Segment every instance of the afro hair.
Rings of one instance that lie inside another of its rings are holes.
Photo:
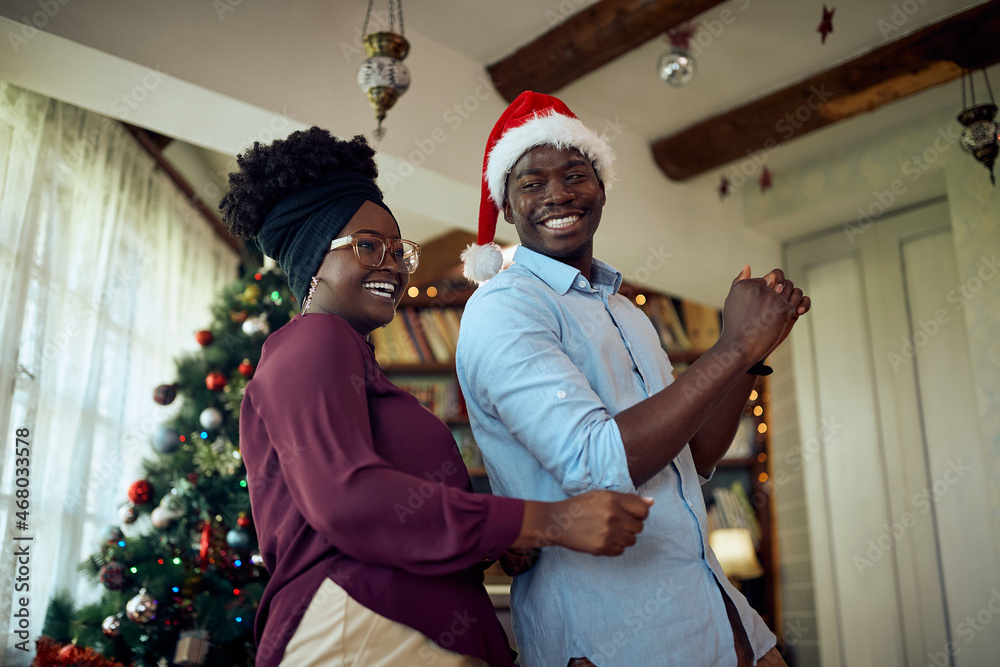
[[[374,158],[375,153],[363,135],[356,136],[350,141],[338,139],[327,130],[314,126],[307,130],[294,132],[285,139],[277,140],[266,146],[258,142],[237,157],[238,170],[229,174],[229,191],[218,204],[225,224],[234,236],[247,239],[257,236],[267,215],[278,202],[328,173],[339,170],[352,170],[375,180],[378,174]]]

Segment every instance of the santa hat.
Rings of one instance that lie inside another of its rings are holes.
[[[551,145],[559,149],[574,147],[591,160],[597,176],[609,190],[614,177],[614,154],[606,139],[583,124],[560,99],[531,91],[524,91],[512,102],[498,120],[489,137],[485,151],[477,243],[468,246],[460,255],[464,265],[463,272],[468,279],[480,284],[487,281],[500,271],[502,264],[501,249],[494,241],[497,219],[504,200],[507,175],[521,156],[531,148],[541,145]]]

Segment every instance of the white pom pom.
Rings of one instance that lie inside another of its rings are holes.
[[[463,273],[466,278],[478,284],[484,283],[499,273],[502,267],[503,259],[501,248],[495,242],[484,245],[471,244],[462,252],[460,257],[464,264]]]

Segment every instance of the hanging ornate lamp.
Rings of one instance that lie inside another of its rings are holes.
[[[363,31],[363,41],[366,57],[358,70],[357,81],[360,88],[366,94],[371,105],[374,110],[378,125],[374,132],[375,139],[381,140],[386,133],[382,125],[387,111],[408,88],[410,83],[410,72],[402,62],[408,54],[410,43],[404,38],[403,15],[400,0],[389,0],[389,30],[369,33],[368,26],[372,11],[374,0],[369,0]],[[394,32],[397,19],[399,26],[399,33]]]
[[[971,154],[989,169],[991,181],[995,186],[994,164],[1000,150],[1000,125],[994,121],[998,108],[994,101],[986,70],[982,71],[991,102],[977,105],[974,90],[973,73],[968,71],[968,83],[971,96],[972,106],[966,106],[966,74],[962,75],[963,111],[956,117],[965,128],[962,133],[959,142],[963,150]]]
[[[696,71],[696,61],[690,50],[690,41],[696,29],[688,25],[679,27],[669,32],[666,38],[671,47],[660,55],[657,64],[657,68],[660,78],[667,83],[675,87],[686,86],[693,78]]]

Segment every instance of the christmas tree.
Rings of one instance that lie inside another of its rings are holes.
[[[253,618],[268,575],[262,566],[252,523],[245,470],[238,449],[239,410],[245,386],[253,374],[266,336],[290,320],[295,302],[281,273],[260,271],[225,288],[212,308],[212,325],[195,335],[201,350],[178,358],[175,382],[157,387],[152,398],[161,405],[175,404],[175,415],[162,424],[153,438],[156,455],[143,462],[144,476],[128,487],[128,501],[119,510],[122,526],[110,529],[106,541],[79,569],[105,588],[100,602],[76,609],[68,594],[59,594],[50,603],[35,665],[117,665],[141,667],[208,665],[253,665]]]

